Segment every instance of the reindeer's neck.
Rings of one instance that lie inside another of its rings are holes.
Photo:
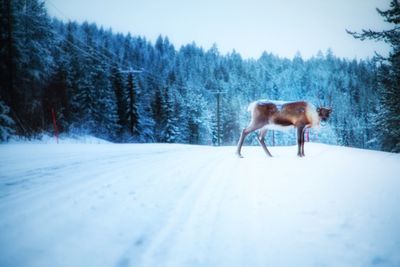
[[[310,127],[319,127],[320,125],[320,119],[318,114],[317,109],[313,104],[309,103],[307,103],[307,115],[310,122],[311,120],[312,124],[311,123]]]

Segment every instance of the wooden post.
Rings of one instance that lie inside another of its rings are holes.
[[[272,146],[275,146],[275,132],[273,129],[272,134]]]

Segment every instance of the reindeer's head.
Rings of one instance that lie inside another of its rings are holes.
[[[318,107],[317,110],[318,115],[320,119],[322,122],[326,122],[329,118],[330,115],[332,111],[332,108],[328,107],[330,108],[324,107]]]
[[[327,107],[322,105],[321,96],[320,92],[318,95],[318,99],[319,105],[317,109],[317,112],[321,122],[326,122],[329,118],[332,111],[332,93],[330,93],[328,97],[329,101],[329,103]]]

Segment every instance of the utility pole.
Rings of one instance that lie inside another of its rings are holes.
[[[227,93],[224,91],[222,91],[218,89],[218,90],[212,92],[216,95],[217,108],[216,112],[217,122],[217,145],[220,146],[221,144],[221,95]]]
[[[217,143],[219,147],[220,145],[220,103],[221,93],[219,92],[217,92],[217,121]]]

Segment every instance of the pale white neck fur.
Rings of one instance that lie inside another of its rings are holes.
[[[307,103],[308,107],[307,106],[312,121],[312,125],[309,126],[312,128],[319,128],[320,126],[320,119],[318,114],[317,109],[313,104],[309,103]]]

